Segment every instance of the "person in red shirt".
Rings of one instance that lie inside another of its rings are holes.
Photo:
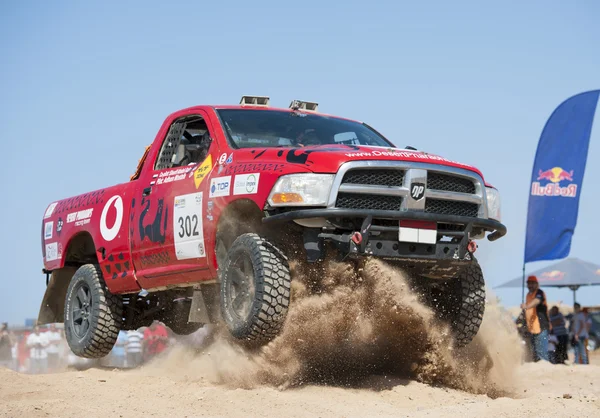
[[[145,349],[144,350],[146,360],[150,360],[155,356],[165,351],[168,343],[168,334],[165,326],[158,321],[154,321],[144,332],[143,340]]]

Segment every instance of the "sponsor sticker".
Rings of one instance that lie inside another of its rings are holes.
[[[197,258],[201,258],[206,256],[203,232],[203,221],[202,212],[203,192],[199,192],[174,197],[175,203],[173,213],[173,229],[176,258],[179,260]]]
[[[53,261],[58,259],[58,246],[56,242],[46,244],[45,249],[46,257],[46,261]]]
[[[283,172],[284,164],[276,163],[246,163],[242,164],[235,164],[227,165],[225,169],[225,174],[237,174],[258,172],[267,171],[279,172]]]
[[[231,180],[231,176],[225,176],[221,177],[212,178],[211,180],[209,197],[211,198],[215,197],[230,196]]]
[[[231,164],[233,161],[233,153],[231,153],[225,162],[227,164]]]
[[[210,171],[212,164],[212,157],[210,154],[197,169],[193,173],[194,181],[196,189],[198,189],[203,180]]]
[[[174,203],[174,207],[177,209],[181,209],[185,208],[185,204],[186,202],[185,197],[175,197]]]
[[[44,219],[49,218],[53,213],[55,209],[58,204],[58,202],[53,202],[55,203],[50,204],[46,210],[46,211],[44,215]]]
[[[210,200],[207,203],[207,208],[206,217],[209,221],[213,221],[212,211],[214,206],[214,202]]]
[[[93,212],[93,208],[87,209],[75,212],[70,213],[67,215],[66,222],[71,223],[75,222],[75,226],[80,226],[85,225],[89,223]]]
[[[189,167],[185,167],[173,169],[166,171],[161,172],[158,176],[154,175],[152,176],[157,179],[154,180],[156,185],[178,181],[185,179],[188,174],[192,171],[192,166]]]
[[[418,152],[419,151],[401,150],[388,149],[381,151],[377,150],[362,152],[354,152],[346,153],[345,156],[352,158],[374,157],[378,157],[382,156],[385,157],[408,158],[414,158],[422,160],[428,160],[450,162],[455,163],[457,162],[452,161],[436,155]]]
[[[224,154],[220,154],[222,155],[220,156],[218,161],[220,165],[222,165],[226,162],[227,158],[228,157],[226,153],[222,153]]]
[[[44,228],[44,238],[45,240],[52,239],[53,234],[53,230],[54,222],[52,221],[45,223]]]
[[[123,218],[123,200],[119,195],[115,195],[110,198],[105,205],[102,212],[100,222],[100,229],[101,235],[105,241],[112,241],[118,234],[120,230]],[[108,219],[107,218],[109,210],[113,205],[117,213],[113,224],[109,226],[107,223]]]
[[[258,190],[259,181],[260,173],[252,173],[250,174],[236,175],[234,182],[234,195],[252,194],[256,194]]]

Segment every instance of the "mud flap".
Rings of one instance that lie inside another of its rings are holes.
[[[38,325],[54,323],[64,323],[64,308],[66,293],[71,279],[77,270],[75,267],[63,267],[52,272],[51,277],[47,284],[47,286],[40,308],[37,321]]]
[[[215,301],[215,296],[218,296],[218,284],[214,283],[215,284],[208,284],[202,285],[198,288],[194,289],[190,310],[187,322],[208,324],[216,324],[219,320],[219,311],[217,308]]]

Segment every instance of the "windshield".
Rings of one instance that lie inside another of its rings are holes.
[[[360,145],[394,147],[391,143],[371,129],[360,123],[326,116],[296,112],[269,110],[235,109],[222,109],[217,111],[227,133],[233,144],[238,148],[269,147],[298,147],[339,144],[344,145]]]

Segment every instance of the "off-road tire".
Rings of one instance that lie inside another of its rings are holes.
[[[123,321],[123,311],[122,298],[118,295],[111,294],[106,286],[99,266],[94,264],[87,264],[82,266],[75,272],[68,287],[65,301],[64,320],[65,337],[71,350],[75,355],[86,358],[100,358],[109,354],[115,343]],[[73,315],[75,310],[80,311],[78,293],[82,289],[85,294],[91,296],[87,309],[88,327],[84,332]]]
[[[287,259],[283,253],[272,244],[254,233],[248,233],[240,236],[234,241],[229,251],[220,275],[221,285],[221,315],[229,331],[233,337],[252,347],[264,345],[278,335],[285,321],[290,300],[291,278]],[[251,303],[248,314],[244,317],[239,316],[233,306],[233,276],[235,267],[243,256],[250,260],[252,266],[254,289],[254,297],[246,303]]]
[[[477,334],[483,319],[485,308],[485,285],[482,269],[475,258],[470,265],[462,271],[459,276],[449,281],[433,298],[432,305],[442,319],[450,324],[456,347],[463,347],[469,344]]]

